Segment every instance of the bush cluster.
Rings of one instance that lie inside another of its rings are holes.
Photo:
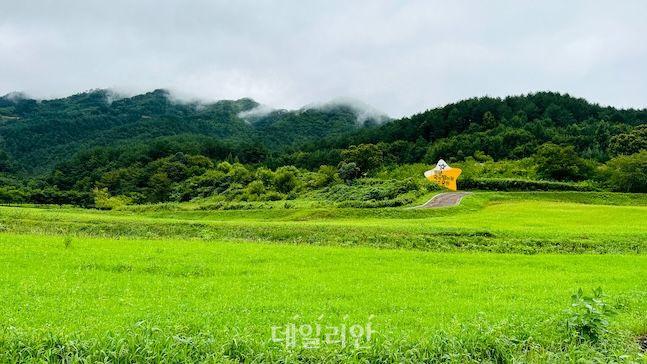
[[[594,191],[598,189],[591,183],[558,182],[538,180],[530,180],[506,178],[466,178],[458,181],[459,187],[464,190],[468,190],[472,189],[477,190],[506,191]]]
[[[416,179],[412,178],[408,178],[401,180],[382,180],[371,178],[363,178],[355,181],[349,184],[336,184],[326,188],[317,193],[317,196],[326,200],[337,202],[358,201],[366,202],[377,201],[395,200],[403,195],[412,193],[416,196],[424,191],[420,183],[427,183],[421,178]]]

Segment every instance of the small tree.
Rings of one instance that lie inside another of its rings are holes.
[[[363,174],[382,165],[383,161],[383,152],[376,144],[361,144],[356,146],[352,145],[347,149],[340,151],[344,162],[349,163],[355,163],[355,164]]]
[[[247,189],[248,193],[254,195],[259,196],[264,194],[265,192],[265,187],[262,181],[258,180],[254,181],[253,181],[247,185]]]
[[[340,162],[338,169],[338,173],[341,179],[348,183],[349,182],[360,177],[361,173],[360,169],[357,167],[356,163],[352,162],[348,163],[344,162]]]
[[[609,152],[613,155],[629,155],[637,153],[644,149],[647,149],[647,125],[640,125],[629,131],[631,132],[619,134],[611,138],[609,144]]]
[[[647,192],[647,150],[642,150],[641,152],[627,156],[619,156],[611,160],[607,163],[610,174],[610,183],[615,191],[630,192]]]
[[[491,129],[496,127],[497,126],[497,122],[492,112],[488,111],[486,111],[483,116],[482,121],[485,130],[486,129]]]
[[[537,173],[540,177],[559,181],[566,180],[574,181],[583,180],[591,177],[594,169],[591,163],[579,157],[575,151],[573,146],[564,147],[550,143],[546,143],[540,147],[535,155],[535,159],[537,166]]]
[[[232,167],[228,174],[233,182],[242,183],[246,183],[250,181],[252,177],[251,172],[243,165],[239,163],[235,163]]]
[[[339,177],[337,169],[333,166],[325,165],[321,165],[317,173],[319,177],[317,183],[317,187],[322,187],[327,186],[339,181]]]
[[[298,183],[297,175],[298,171],[296,167],[292,166],[284,166],[277,169],[275,173],[274,184],[277,190],[282,193],[289,193],[297,187]]]
[[[221,162],[216,165],[216,170],[226,173],[228,173],[230,172],[232,168],[232,164],[227,161],[223,161],[225,162]]]
[[[255,172],[255,178],[260,181],[265,185],[270,187],[273,183],[275,178],[275,173],[271,170],[265,167],[259,167]]]
[[[149,179],[148,183],[150,187],[151,194],[150,197],[152,201],[157,202],[167,201],[171,193],[171,186],[172,182],[168,177],[166,173],[161,172],[153,174]]]
[[[483,163],[486,162],[492,162],[493,160],[494,159],[490,156],[489,156],[482,151],[480,150],[478,150],[474,152],[473,157],[475,161]]]

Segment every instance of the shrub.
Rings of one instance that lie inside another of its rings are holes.
[[[216,165],[216,170],[220,171],[224,173],[228,173],[232,170],[232,166],[229,162],[225,161],[221,162]]]
[[[255,175],[257,180],[261,181],[265,186],[272,186],[275,178],[275,173],[271,170],[265,167],[261,167],[256,170]]]
[[[376,208],[393,207],[397,207],[407,205],[413,203],[414,200],[411,198],[405,198],[402,197],[393,199],[385,200],[378,200],[380,201],[372,200],[365,201],[357,200],[345,201],[338,204],[337,207],[367,208]]]
[[[408,193],[419,194],[421,191],[418,185],[414,179],[410,178],[403,180],[384,180],[364,178],[355,181],[352,185],[340,184],[334,185],[324,189],[318,193],[320,197],[328,200],[340,202],[345,201],[375,201],[392,200]]]
[[[341,162],[338,166],[338,174],[342,180],[348,183],[360,177],[361,173],[359,168],[356,163],[352,162],[349,163],[345,162]]]
[[[249,182],[252,176],[250,171],[243,165],[236,162],[228,173],[228,174],[233,182],[241,183],[245,183]]]
[[[131,203],[133,200],[126,196],[111,196],[106,188],[99,189],[98,187],[93,190],[94,196],[95,207],[101,209],[115,209],[126,205]]]
[[[274,191],[268,191],[263,197],[262,199],[265,201],[275,201],[282,200],[286,198],[286,196],[278,192]]]
[[[572,302],[571,307],[567,312],[566,328],[572,336],[577,342],[586,341],[592,343],[598,343],[608,332],[609,317],[615,313],[613,311],[604,300],[607,296],[603,294],[602,289],[599,287],[593,291],[593,296],[584,296],[582,289],[579,289],[577,293],[572,296]]]
[[[535,156],[537,167],[537,172],[540,177],[548,179],[574,181],[584,180],[591,177],[593,173],[594,167],[590,161],[587,161],[579,157],[573,146],[564,147],[550,143],[546,143],[540,147]]]
[[[337,169],[333,166],[325,165],[321,165],[317,173],[318,178],[317,179],[316,187],[324,187],[335,183],[339,181],[339,177]]]
[[[6,187],[0,187],[0,202],[5,203],[21,203],[27,201],[30,195],[23,190],[12,186],[8,186]]]
[[[284,166],[277,169],[275,173],[274,181],[274,185],[278,191],[284,193],[288,193],[295,189],[298,185],[298,181],[297,177],[298,171],[296,167],[292,166]]]
[[[590,183],[584,182],[577,183],[569,182],[539,181],[506,178],[465,178],[458,181],[459,188],[463,190],[469,189],[503,191],[594,191],[598,189]]]
[[[628,192],[647,192],[647,149],[640,152],[627,156],[620,156],[615,158],[608,162],[610,177],[609,183],[611,184],[611,188],[617,191]]]
[[[609,152],[613,155],[621,155],[619,154],[629,155],[637,153],[644,149],[647,149],[647,124],[637,126],[629,132],[616,135],[611,138],[609,144]]]
[[[258,195],[256,196],[261,195],[265,193],[265,187],[262,181],[256,180],[257,181],[253,181],[247,185],[246,189],[249,194]]]
[[[362,173],[365,173],[378,167],[382,164],[384,159],[382,150],[377,145],[371,144],[361,144],[359,145],[352,145],[347,148],[342,150],[341,154],[343,161],[349,164],[354,163],[359,168]]]

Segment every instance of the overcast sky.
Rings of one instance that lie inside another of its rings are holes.
[[[111,88],[131,94],[164,87],[183,97],[196,97],[209,100],[249,97],[268,105],[289,109],[340,98],[358,99],[397,118],[464,98],[487,95],[500,96],[546,90],[565,92],[607,105],[647,108],[647,1],[409,1],[243,1],[79,0],[31,1],[5,1],[0,7],[0,94],[21,90],[36,98],[60,97],[95,88]]]

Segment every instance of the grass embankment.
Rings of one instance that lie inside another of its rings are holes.
[[[453,208],[408,210],[401,208],[375,209],[317,208],[286,209],[281,207],[223,211],[184,210],[175,206],[139,207],[134,210],[114,211],[108,212],[74,209],[0,208],[0,227],[7,232],[127,238],[163,238],[213,240],[235,240],[319,245],[368,246],[384,248],[404,248],[435,251],[472,251],[520,253],[644,253],[647,247],[647,198],[636,198],[634,202],[625,194],[573,193],[479,193],[465,197],[460,206]],[[601,200],[612,204],[600,205]]]

